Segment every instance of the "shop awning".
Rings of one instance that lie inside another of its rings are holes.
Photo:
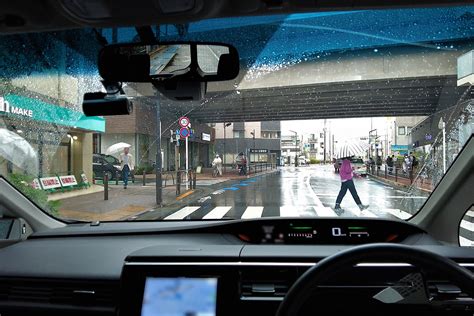
[[[36,99],[14,94],[8,94],[3,97],[5,102],[0,108],[0,115],[4,115],[24,120],[30,120],[43,122],[96,132],[105,132],[105,119],[102,117],[86,117],[83,113]]]

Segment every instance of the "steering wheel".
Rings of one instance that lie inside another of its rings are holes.
[[[399,262],[408,263],[422,270],[427,269],[432,269],[436,271],[443,272],[449,279],[463,290],[463,292],[473,297],[474,295],[474,276],[469,270],[459,265],[452,260],[429,251],[404,245],[379,243],[380,244],[371,244],[354,247],[325,258],[302,275],[294,284],[289,291],[280,305],[276,315],[281,316],[298,315],[302,308],[308,301],[318,286],[329,280],[336,272],[342,269],[349,268],[359,263],[378,262]]]

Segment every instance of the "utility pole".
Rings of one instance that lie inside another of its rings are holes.
[[[253,132],[252,130],[251,134],[253,137],[253,147],[254,153],[253,151],[254,162],[255,164],[255,158],[256,154],[255,150],[256,148],[255,133],[255,129],[253,129]],[[251,158],[251,155],[250,156]]]
[[[298,135],[296,131],[293,131],[291,130],[289,131],[295,134],[295,167],[299,166],[298,165]]]
[[[162,173],[161,175],[162,167],[161,142],[161,116],[160,101],[159,92],[156,92],[156,147],[157,145],[156,154],[156,164],[155,166],[156,180],[155,184],[156,188],[156,204],[161,206],[162,202]]]
[[[324,163],[326,163],[326,150],[327,152],[326,145],[326,133],[327,129],[326,128],[326,124],[327,120],[325,118],[324,121],[324,130],[323,128],[324,134],[324,140],[323,157]]]

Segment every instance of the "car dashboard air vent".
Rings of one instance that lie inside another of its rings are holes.
[[[289,289],[298,277],[298,271],[296,267],[288,268],[268,268],[263,269],[243,270],[240,275],[240,295],[242,300],[280,300],[285,296]]]
[[[27,303],[31,305],[38,304],[46,304],[57,307],[64,306],[73,306],[87,308],[99,308],[103,310],[115,310],[115,308],[118,296],[119,284],[114,282],[107,282],[95,281],[91,282],[64,280],[19,279],[0,279],[0,306],[4,303],[14,304],[15,303]]]

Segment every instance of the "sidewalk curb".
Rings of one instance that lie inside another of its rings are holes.
[[[389,184],[397,187],[404,188],[409,188],[412,186],[403,184],[390,180],[386,179],[376,176],[372,175],[368,173],[367,176],[374,180],[384,184]],[[418,189],[427,193],[432,193],[432,191],[422,188],[418,188]]]

